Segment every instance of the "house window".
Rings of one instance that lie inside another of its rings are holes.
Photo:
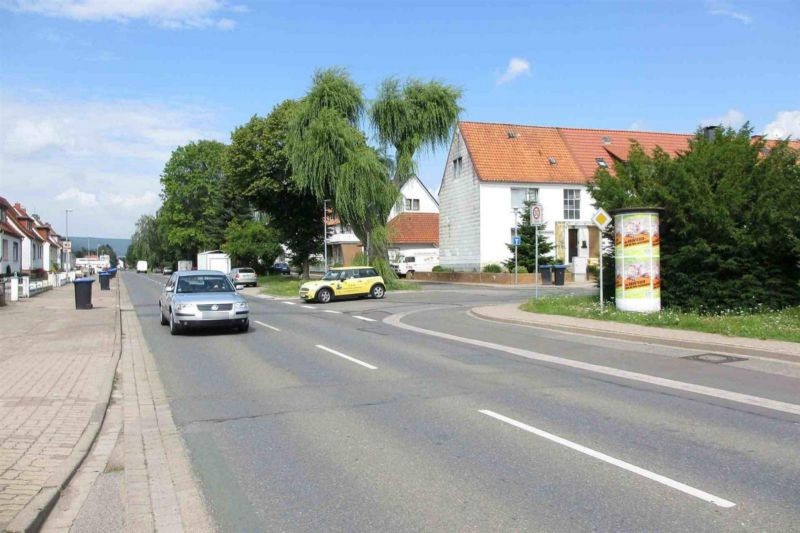
[[[511,188],[511,209],[524,209],[525,205],[525,202],[534,202],[538,201],[538,188]]]
[[[564,189],[563,193],[564,201],[564,220],[576,220],[580,219],[580,189]]]
[[[461,177],[460,176],[462,168],[462,157],[457,157],[459,158],[454,159],[452,163],[453,163],[453,173],[455,178]]]
[[[2,253],[0,253],[0,261],[7,261],[8,259],[8,241],[4,239],[2,241]]]
[[[19,243],[14,242],[12,247],[13,253],[13,261],[15,261],[15,262],[19,260]]]
[[[405,211],[419,211],[420,209],[420,203],[419,199],[406,198],[405,201]]]
[[[596,162],[599,168],[608,168],[608,165],[604,159],[605,158],[599,157],[601,158],[596,158]]]

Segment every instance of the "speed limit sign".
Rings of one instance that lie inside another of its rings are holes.
[[[540,225],[544,223],[543,214],[543,207],[541,203],[531,204],[530,213],[530,219],[532,225]]]

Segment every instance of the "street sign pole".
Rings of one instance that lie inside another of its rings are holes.
[[[603,245],[603,233],[609,226],[612,220],[610,215],[603,209],[599,208],[592,218],[592,221],[600,231],[599,240],[599,248],[600,252],[599,265],[599,277],[600,311],[603,312],[604,308],[603,266],[603,258],[604,254]]]
[[[539,295],[539,282],[538,253],[538,225],[534,226],[535,230],[535,275],[534,279],[535,287],[535,298],[538,299]]]
[[[604,289],[603,284],[603,260],[602,239],[602,235],[601,233],[600,242],[600,251],[599,274],[600,298],[600,310],[602,315],[604,309],[604,297],[603,293]]]
[[[515,224],[515,237],[514,241],[515,247],[515,285],[519,284],[518,283],[518,251],[519,241],[517,236],[518,234],[517,226]]]

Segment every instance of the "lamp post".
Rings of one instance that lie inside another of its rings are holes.
[[[329,200],[325,199],[323,202],[323,211],[324,233],[324,272],[327,272],[328,267],[327,230],[327,205]]]
[[[518,208],[513,208],[514,216],[514,245],[515,267],[515,285],[519,284],[518,283],[518,248],[519,244],[518,235]]]
[[[66,241],[69,242],[69,228],[68,223],[69,217],[69,213],[73,211],[72,209],[65,209],[65,223]],[[69,270],[69,261],[70,251],[65,251],[63,260],[64,264],[64,270],[65,272]]]

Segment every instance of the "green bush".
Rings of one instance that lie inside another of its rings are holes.
[[[525,274],[529,273],[527,269],[524,265],[519,265],[516,269],[512,267],[511,271],[513,274],[516,270],[516,273],[521,274]]]
[[[330,267],[333,268],[340,268],[344,266],[341,262],[335,262],[337,263],[332,263],[334,264]]]
[[[452,268],[448,267],[444,267],[440,265],[437,265],[432,268],[433,273],[434,272],[452,273],[456,271]]]
[[[502,267],[500,265],[492,263],[493,264],[488,264],[483,267],[483,272],[488,273],[502,273],[503,271]]]
[[[367,256],[364,252],[359,252],[354,255],[352,262],[352,266],[370,266],[369,260]]]

